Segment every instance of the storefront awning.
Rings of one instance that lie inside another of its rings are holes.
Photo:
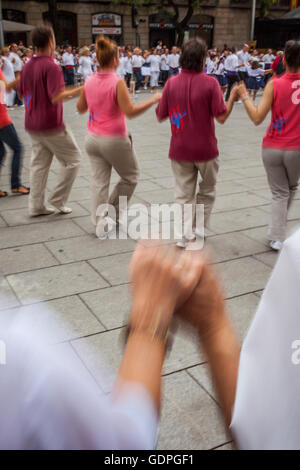
[[[287,20],[292,19],[297,20],[295,19],[300,19],[300,7],[297,8],[289,12],[281,17],[280,20]]]
[[[22,23],[12,21],[4,20],[2,21],[4,33],[5,32],[26,32],[31,31],[34,27],[34,26]]]

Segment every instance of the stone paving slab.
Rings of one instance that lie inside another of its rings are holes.
[[[47,332],[47,338],[53,343],[58,343],[73,340],[79,337],[91,335],[104,331],[104,327],[85,305],[78,296],[69,296],[64,298],[42,303],[44,308],[41,308],[41,303],[8,310],[11,316],[21,315],[26,317],[26,321],[30,329],[35,329]]]
[[[206,246],[212,251],[213,255],[213,260],[216,262],[220,262],[237,258],[239,258],[251,255],[258,253],[264,252],[269,249],[262,243],[252,240],[239,232],[238,232],[228,234],[212,236],[208,238],[206,242]]]
[[[2,216],[9,226],[16,226],[30,224],[39,223],[43,222],[48,224],[48,221],[53,221],[69,219],[86,215],[89,213],[78,203],[70,203],[69,206],[73,212],[69,214],[64,214],[56,213],[52,215],[46,216],[29,217],[28,212],[22,209],[11,210],[7,210],[2,212]]]
[[[7,227],[0,230],[0,245],[1,249],[6,248],[33,244],[34,243],[40,243],[53,240],[76,237],[84,234],[83,230],[71,220],[62,220],[51,222],[53,221],[48,220],[47,224],[42,223],[38,223],[30,225],[11,227]]]
[[[95,291],[81,294],[80,296],[93,312],[105,327],[107,330],[121,327],[128,322],[127,321],[130,311],[131,304],[130,291],[130,287],[127,283],[119,286],[102,289]]]
[[[58,262],[54,256],[53,257],[46,247],[40,244],[33,245],[35,246],[29,245],[23,246],[16,248],[11,248],[0,250],[0,275],[5,275],[38,269],[53,266],[58,264]]]
[[[109,256],[91,260],[90,265],[94,267],[101,275],[105,279],[112,285],[116,285],[123,284],[128,282],[128,272],[130,260],[133,252],[129,253],[114,255]]]
[[[164,379],[164,393],[165,401],[162,412],[161,427],[161,431],[158,446],[158,450],[179,449],[211,449],[227,441],[231,440],[226,431],[220,415],[220,410],[218,406],[198,384],[184,371],[170,375]],[[183,396],[181,391],[184,387],[185,392]],[[171,443],[173,447],[169,447]]]
[[[264,264],[251,257],[246,257],[244,258],[238,259],[218,264],[223,282],[225,286],[226,298],[234,297],[253,292],[264,288],[272,270]]]
[[[7,278],[14,291],[23,304],[29,304],[33,303],[35,299],[40,301],[69,296],[86,291],[107,287],[107,282],[101,277],[85,262],[72,263],[74,264],[57,266],[9,276]]]
[[[123,252],[132,252],[135,247],[135,242],[131,240],[107,239],[101,243],[97,237],[95,236],[84,235],[79,237],[73,238],[71,240],[67,239],[45,243],[48,248],[61,263],[67,263],[71,262],[91,259]]]

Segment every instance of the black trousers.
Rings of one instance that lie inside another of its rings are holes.
[[[240,80],[245,82],[245,84],[248,76],[248,75],[246,71],[238,71],[239,78]]]
[[[226,101],[228,101],[230,94],[232,88],[234,84],[235,83],[239,82],[239,77],[236,75],[227,74],[227,77],[228,85],[225,100]]]
[[[74,70],[73,68],[67,69],[69,68],[65,68],[65,84],[66,86],[70,85],[74,85],[74,78],[75,78],[74,74]]]

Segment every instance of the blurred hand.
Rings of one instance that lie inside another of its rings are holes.
[[[247,93],[247,89],[245,84],[243,81],[239,83],[237,89],[239,96],[243,96],[242,95]]]
[[[239,99],[238,86],[238,85],[239,84],[235,83],[232,88],[230,93],[230,97],[236,101]]]
[[[130,320],[130,324],[135,328],[145,329],[152,325],[161,325],[164,329],[168,329],[169,323],[176,308],[182,306],[192,293],[199,281],[202,272],[203,260],[200,255],[188,251],[180,252],[174,247],[149,243],[150,244],[139,244],[136,249],[132,257],[130,267],[130,281],[132,282],[133,296],[133,306]]]
[[[160,92],[158,92],[154,94],[153,98],[153,102],[155,103],[159,101],[162,96],[162,93]]]
[[[224,316],[225,308],[224,299],[221,285],[216,275],[203,254],[202,264],[201,277],[199,282],[192,294],[181,308],[176,312],[180,318],[195,328],[200,334],[200,336],[205,337],[215,330]]]

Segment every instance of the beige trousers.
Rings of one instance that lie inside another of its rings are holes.
[[[176,202],[182,205],[187,204],[192,204],[195,208],[195,203],[204,205],[204,226],[208,228],[210,215],[214,204],[216,193],[216,184],[219,165],[219,159],[216,158],[212,160],[201,162],[187,162],[171,160],[172,169],[175,180],[175,198]],[[196,188],[198,175],[199,173],[199,187],[196,195]],[[199,227],[193,227],[197,229]]]
[[[85,147],[90,159],[92,170],[92,221],[95,227],[104,214],[97,213],[97,209],[104,204],[110,204],[114,206],[118,219],[119,196],[126,196],[128,202],[134,191],[138,181],[139,171],[136,156],[129,138],[115,137],[95,136],[91,134],[87,134]],[[120,178],[109,197],[109,189],[112,167],[118,174]]]
[[[64,206],[67,200],[78,171],[80,162],[80,151],[71,132],[67,129],[52,133],[37,133],[29,132],[32,144],[32,153],[30,171],[29,213],[33,215],[41,210],[45,208],[45,193],[49,170],[54,156],[54,154],[62,167],[59,175],[57,184],[52,193],[48,202],[58,208]]]
[[[262,156],[269,184],[272,194],[271,219],[268,232],[269,240],[284,241],[288,210],[296,193],[300,176],[300,150],[284,150],[272,148],[263,148],[262,152]]]

